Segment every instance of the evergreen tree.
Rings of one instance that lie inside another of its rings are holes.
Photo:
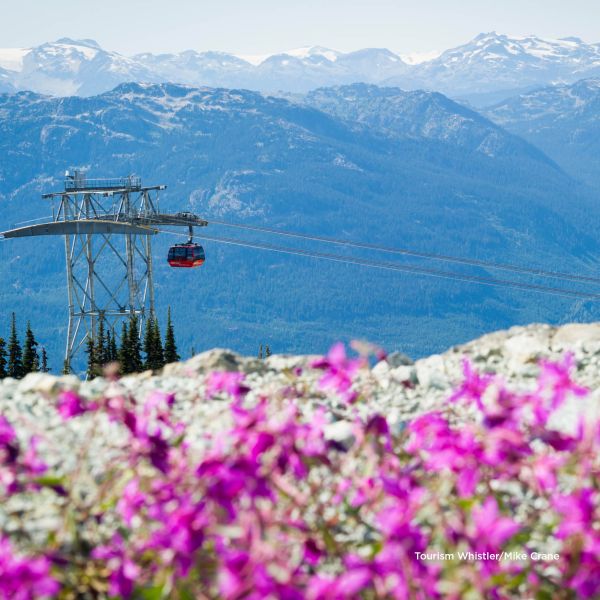
[[[169,306],[168,313],[166,330],[165,334],[164,355],[165,363],[169,363],[176,362],[180,360],[180,356],[178,355],[177,350],[175,339],[174,330],[171,319],[171,310]]]
[[[155,368],[158,369],[162,368],[165,364],[164,352],[161,337],[158,320],[155,316],[154,319],[153,327],[154,331],[153,333],[154,337],[154,358],[156,366]]]
[[[36,352],[34,355],[34,361],[33,368],[32,372],[39,372],[40,370],[40,357],[38,353]]]
[[[261,343],[259,347],[258,358],[261,359],[263,358],[263,347]]]
[[[152,314],[146,322],[144,342],[144,350],[146,357],[145,363],[144,364],[146,369],[157,370],[164,366],[164,362],[163,351],[157,319]]]
[[[269,358],[272,354],[271,350],[270,349],[269,345],[266,345],[265,353],[265,357]]]
[[[12,314],[11,327],[8,349],[9,354],[8,363],[8,376],[15,378],[19,378],[23,376],[22,350],[18,338],[16,328],[16,319],[14,311]]]
[[[135,373],[142,371],[144,365],[141,356],[142,347],[139,335],[139,324],[137,316],[133,311],[130,318],[129,329],[130,372]]]
[[[23,375],[33,372],[39,371],[39,357],[36,348],[38,344],[31,329],[30,323],[28,320],[26,331],[22,359],[22,369]]]
[[[96,356],[99,364],[103,366],[110,362],[108,346],[108,342],[105,330],[104,319],[101,314],[99,321],[98,334],[96,340]]]
[[[155,346],[154,333],[154,319],[151,314],[146,321],[143,345],[143,349],[145,354],[144,368],[154,370],[154,350]]]
[[[41,360],[41,372],[46,373],[48,373],[50,370],[48,366],[48,360],[47,353],[45,347],[42,347]]]
[[[121,340],[121,344],[118,352],[118,356],[119,362],[121,366],[121,372],[124,374],[131,373],[131,359],[130,346],[129,331],[127,323],[123,320],[122,327]]]
[[[92,379],[98,375],[99,367],[97,357],[96,347],[93,335],[88,335],[86,343],[87,364],[86,377],[88,380]]]
[[[114,331],[111,333],[109,330],[108,336],[107,346],[109,350],[109,361],[112,362],[118,361],[119,358]]]
[[[0,379],[7,377],[7,362],[6,343],[4,339],[0,337]]]

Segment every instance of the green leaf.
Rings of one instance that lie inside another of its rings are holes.
[[[161,600],[163,597],[163,585],[158,585],[152,587],[139,590],[140,597],[146,600]]]
[[[65,482],[65,476],[60,476],[46,475],[35,479],[35,483],[41,486],[46,487],[54,488],[60,486],[62,486]]]

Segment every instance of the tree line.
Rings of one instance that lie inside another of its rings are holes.
[[[39,345],[35,337],[28,320],[25,335],[25,340],[22,347],[18,335],[17,330],[15,313],[13,312],[11,316],[11,325],[9,338],[7,343],[4,338],[0,337],[0,379],[5,377],[22,378],[27,374],[33,372],[48,372],[48,357],[45,349],[43,346],[38,350]]]
[[[171,316],[170,307],[167,314],[167,322],[163,344],[157,318],[151,314],[146,321],[143,338],[140,335],[140,326],[137,314],[132,313],[128,322],[123,320],[120,339],[120,345],[118,347],[115,334],[105,328],[104,319],[99,320],[98,330],[88,337],[86,346],[87,364],[86,374],[88,379],[102,375],[103,369],[106,365],[115,362],[119,363],[120,373],[125,374],[134,373],[146,370],[159,370],[168,363],[177,362],[180,358],[177,348]]]
[[[158,370],[166,364],[180,360],[176,343],[170,308],[167,314],[167,323],[163,343],[157,318],[152,314],[146,321],[143,339],[139,335],[139,320],[136,314],[131,315],[128,322],[123,322],[119,345],[117,342],[117,336],[106,327],[104,318],[99,319],[98,330],[88,337],[86,345],[87,363],[86,374],[89,379],[102,374],[104,365],[114,362],[118,363],[121,374],[135,373],[147,369]],[[45,347],[38,343],[28,320],[23,344],[20,343],[16,322],[16,315],[12,312],[9,340],[0,337],[0,379],[7,377],[19,379],[32,372],[49,372],[48,357]],[[64,375],[71,372],[70,366],[65,362],[63,369]]]

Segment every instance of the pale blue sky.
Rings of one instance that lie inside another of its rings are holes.
[[[26,47],[62,37],[93,38],[106,48],[128,54],[144,51],[167,52],[189,49],[204,50],[212,49],[244,54],[270,53],[306,45],[322,45],[345,51],[366,47],[386,47],[401,53],[441,50],[466,42],[480,32],[493,30],[516,35],[536,34],[542,37],[578,36],[589,42],[600,42],[600,0],[364,0],[217,0],[213,1],[191,0],[0,0],[0,47]]]

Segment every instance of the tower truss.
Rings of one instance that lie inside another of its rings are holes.
[[[207,226],[206,221],[191,213],[160,213],[158,193],[167,187],[163,185],[144,187],[139,177],[128,177],[112,179],[88,179],[80,172],[65,177],[64,191],[48,193],[41,196],[53,202],[53,221],[10,230],[1,234],[6,238],[53,235],[63,235],[65,242],[68,311],[68,322],[65,355],[65,368],[70,369],[77,355],[85,349],[87,340],[95,336],[101,320],[106,330],[119,337],[122,323],[137,314],[141,334],[146,317],[154,315],[155,307],[152,255],[152,236],[158,233],[160,225],[185,226],[192,232],[194,226]]]

